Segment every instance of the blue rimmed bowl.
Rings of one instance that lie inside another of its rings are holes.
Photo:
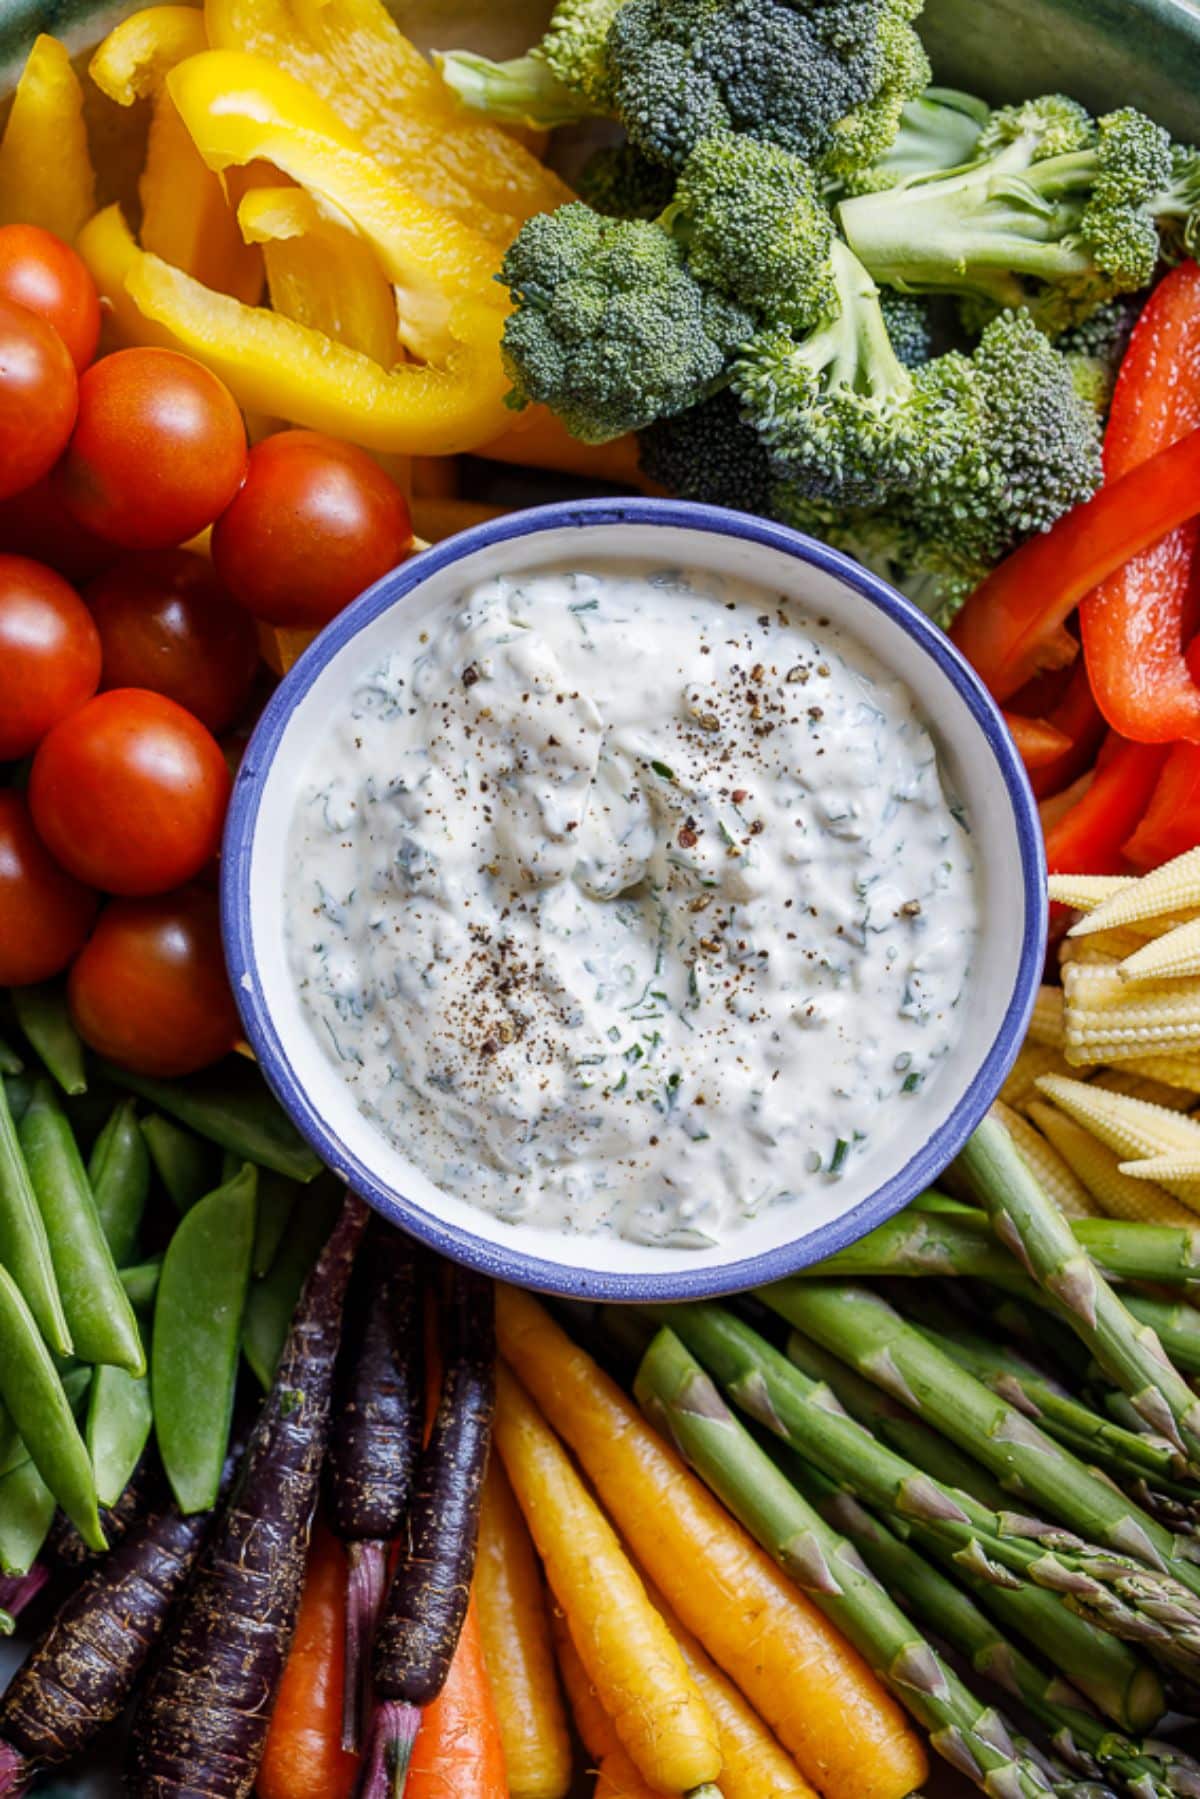
[[[235,787],[225,841],[222,901],[227,957],[248,1037],[280,1102],[321,1157],[383,1214],[445,1254],[512,1281],[585,1298],[679,1299],[734,1290],[776,1278],[829,1254],[896,1211],[942,1170],[988,1107],[1017,1052],[1040,977],[1045,937],[1044,873],[1037,814],[1019,761],[994,705],[960,655],[917,609],[848,559],[789,529],[740,515],[684,503],[639,499],[549,506],[501,518],[432,549],[385,577],[336,619],[294,666],[271,699],[245,756]],[[771,1207],[712,1248],[684,1250],[508,1223],[439,1190],[363,1113],[314,1034],[300,1003],[286,953],[286,849],[295,800],[329,718],[348,707],[355,686],[390,650],[397,607],[411,624],[436,618],[479,579],[566,563],[578,568],[619,563],[685,566],[740,577],[831,617],[907,683],[934,728],[948,779],[973,822],[984,917],[963,1037],[938,1081],[903,1105],[903,1128],[872,1163],[804,1199]]]

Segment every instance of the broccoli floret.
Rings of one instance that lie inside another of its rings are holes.
[[[641,468],[651,481],[682,497],[755,513],[769,512],[772,482],[766,452],[754,429],[742,420],[738,398],[727,387],[701,403],[672,418],[657,421],[639,434]]]
[[[911,25],[921,0],[625,0],[613,19],[606,45],[617,111],[631,139],[650,158],[679,169],[700,140],[723,131],[741,132],[778,144],[814,164],[839,172],[878,159],[896,134],[902,105],[929,81],[929,66]]]
[[[923,297],[901,294],[888,289],[879,293],[879,302],[888,336],[897,357],[906,368],[915,369],[929,361],[933,354],[933,326],[928,302]]]
[[[1099,426],[1095,411],[1078,397],[1069,362],[1024,312],[1005,312],[988,325],[970,358],[954,351],[925,366],[915,377],[931,404],[941,407],[947,436],[952,428],[957,441],[955,454],[931,461],[924,478],[904,499],[899,512],[913,527],[927,566],[962,575],[971,586],[1028,535],[1048,529],[1064,513],[1096,491],[1102,478]]]
[[[762,438],[776,475],[810,500],[842,507],[879,500],[924,478],[927,466],[940,455],[940,417],[926,405],[914,375],[902,364],[890,340],[874,283],[846,245],[835,239],[830,259],[837,286],[837,304],[814,329],[802,337],[772,325],[756,335],[735,364],[734,381],[746,415]]]
[[[588,159],[575,183],[578,196],[595,210],[609,217],[654,219],[660,215],[671,201],[675,186],[674,172],[648,160],[628,142],[601,147]]]
[[[1151,280],[1160,250],[1153,204],[1166,189],[1172,164],[1167,134],[1141,114],[1127,108],[1093,123],[1083,109],[1060,95],[995,112],[980,136],[978,159],[964,169],[905,180],[884,193],[863,195],[843,202],[838,213],[851,246],[878,281],[904,291],[945,291],[967,296],[978,320],[1000,307],[1028,306],[1048,331],[1059,331],[1114,295],[1142,288]]]
[[[1173,149],[1170,175],[1164,190],[1155,197],[1152,208],[1160,227],[1164,252],[1173,260],[1200,254],[1200,150],[1190,146],[1175,145]]]
[[[844,186],[849,193],[858,194],[885,191],[914,176],[963,166],[977,155],[980,136],[991,115],[987,103],[959,90],[931,87],[902,106],[898,133],[893,143],[877,161],[850,174]]]
[[[465,105],[501,121],[546,128],[609,112],[612,102],[611,80],[605,48],[609,29],[623,0],[558,0],[544,36],[526,55],[500,63],[465,51],[435,52],[434,57],[443,78]]]
[[[770,495],[770,511],[779,521],[831,545],[889,583],[943,627],[948,627],[976,583],[974,578],[941,564],[936,549],[921,543],[911,522],[898,513],[855,510],[842,513],[817,507],[782,484],[777,484]]]
[[[703,140],[690,155],[679,177],[675,200],[663,220],[685,245],[693,274],[747,307],[786,324],[808,327],[836,303],[830,258],[834,235],[832,220],[822,204],[810,168],[796,156],[779,147],[745,136],[724,136]]]
[[[1067,359],[1077,392],[1101,417],[1107,413],[1119,368],[1146,297],[1141,294],[1119,296],[1101,306],[1086,319],[1055,338],[1055,346]]]
[[[656,222],[609,220],[576,201],[527,222],[504,258],[501,273],[517,304],[504,329],[503,352],[517,408],[533,400],[551,406],[576,438],[600,443],[684,410],[705,396],[721,378],[735,348],[750,337],[754,323],[745,309],[698,281],[688,268],[683,246]]]

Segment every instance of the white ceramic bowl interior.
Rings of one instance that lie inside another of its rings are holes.
[[[795,533],[739,515],[664,501],[551,506],[504,519],[428,551],[371,589],[327,630],[280,685],[247,753],[235,794],[226,846],[223,896],[227,945],[246,1028],[268,1078],[298,1125],[328,1163],[380,1209],[447,1253],[526,1284],[582,1295],[660,1298],[728,1290],[775,1277],[828,1253],[893,1212],[937,1175],[988,1106],[1016,1053],[1039,978],[1046,923],[1037,817],[1019,762],[994,706],[948,642],[917,610],[850,561]],[[770,1208],[714,1248],[680,1250],[509,1224],[442,1192],[366,1119],[322,1050],[299,1002],[286,958],[284,873],[293,802],[330,718],[346,707],[356,682],[390,650],[394,607],[432,618],[479,578],[566,563],[578,567],[627,561],[709,568],[756,582],[838,622],[907,682],[936,731],[947,784],[962,800],[973,829],[983,909],[980,945],[961,1042],[936,1084],[904,1105],[904,1126],[878,1156],[800,1202]]]

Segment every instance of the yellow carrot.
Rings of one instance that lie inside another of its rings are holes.
[[[825,1799],[900,1799],[920,1788],[929,1770],[924,1748],[899,1707],[859,1656],[651,1428],[628,1398],[527,1293],[501,1286],[496,1294],[501,1348],[553,1425],[570,1445],[637,1560],[684,1624],[741,1690]]]
[[[611,1720],[605,1712],[572,1640],[563,1613],[556,1608],[553,1613],[552,1630],[559,1669],[578,1734],[598,1775],[595,1790],[596,1799],[655,1799],[661,1799],[644,1781],[622,1748]]]
[[[739,1691],[712,1662],[694,1636],[686,1632],[660,1595],[651,1587],[649,1595],[676,1640],[689,1671],[716,1722],[723,1763],[720,1785],[723,1799],[818,1799],[814,1790]]]
[[[557,1678],[542,1580],[528,1532],[500,1460],[493,1458],[485,1481],[480,1518],[475,1587],[484,1655],[498,1715],[511,1799],[562,1799],[571,1787],[572,1751]]]
[[[662,1793],[689,1792],[715,1799],[713,1784],[722,1770],[716,1726],[687,1669],[680,1652],[613,1531],[556,1436],[510,1370],[502,1364],[498,1368],[495,1442],[581,1659],[613,1724],[619,1741],[645,1780]]]

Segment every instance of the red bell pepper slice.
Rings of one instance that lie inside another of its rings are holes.
[[[1039,800],[1059,793],[1092,766],[1105,733],[1105,724],[1093,697],[1084,662],[1080,657],[1071,670],[1067,683],[1054,705],[1047,708],[1044,715],[1047,723],[1064,735],[1069,745],[1058,758],[1031,771],[1031,786]]]
[[[1125,845],[1144,814],[1169,753],[1165,746],[1144,745],[1124,740],[1110,733],[1098,758],[1095,775],[1082,798],[1053,824],[1046,834],[1047,865],[1051,873],[1111,874],[1121,872]]]
[[[1200,741],[1200,692],[1184,661],[1186,617],[1197,530],[1194,520],[1140,553],[1105,580],[1080,605],[1080,626],[1089,675],[1099,707],[1110,725],[1124,735],[1142,742]],[[1116,384],[1104,448],[1106,478],[1112,482],[1200,426],[1200,267],[1189,261],[1171,272],[1155,289],[1139,319]]]
[[[1180,743],[1170,748],[1144,815],[1137,829],[1124,846],[1125,859],[1139,870],[1153,869],[1200,844],[1200,744]]]
[[[1004,701],[1041,669],[1071,661],[1079,648],[1063,627],[1072,610],[1106,577],[1200,511],[1200,430],[1196,430],[1107,486],[1059,520],[1050,531],[1031,538],[993,571],[970,597],[949,633],[997,699]]]

